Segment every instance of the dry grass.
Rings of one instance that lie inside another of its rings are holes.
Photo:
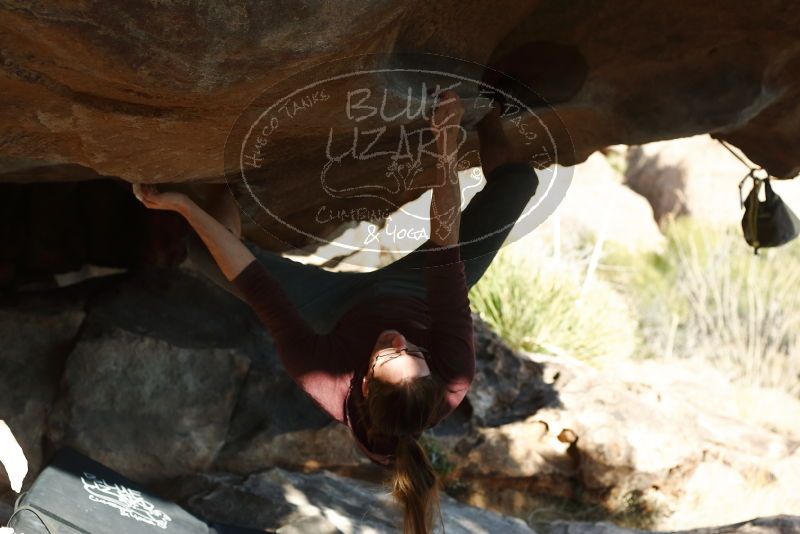
[[[542,259],[535,260],[517,253],[510,247],[505,247],[498,255],[485,275],[469,294],[473,308],[511,346],[522,350],[552,354],[569,354],[586,361],[596,363],[609,358],[624,358],[630,356],[635,344],[635,324],[624,301],[608,284],[595,280],[588,288],[582,279],[585,271],[580,264]]]
[[[739,229],[715,230],[702,227],[686,218],[667,226],[668,246],[664,253],[635,256],[619,251],[606,258],[607,273],[630,298],[639,318],[642,354],[656,357],[677,358],[700,357],[744,383],[777,388],[800,396],[800,242],[776,250],[764,250],[756,257],[744,243]]]

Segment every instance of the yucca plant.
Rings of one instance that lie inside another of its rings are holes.
[[[611,254],[606,261],[615,268],[611,276],[625,288],[639,315],[640,337],[644,344],[639,353],[658,357],[703,358],[743,382],[769,387],[776,387],[800,395],[800,242],[776,249],[763,250],[756,257],[744,242],[739,228],[718,229],[706,227],[688,218],[681,218],[665,226],[668,244],[663,254],[637,255]]]
[[[523,350],[553,354],[568,354],[595,364],[604,358],[622,358],[630,356],[634,346],[635,324],[623,300],[608,286],[598,281],[582,293],[581,266],[544,259],[531,259],[506,248],[501,250],[482,279],[470,292],[471,307],[512,347]]]

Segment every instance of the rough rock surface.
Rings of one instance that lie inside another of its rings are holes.
[[[0,77],[2,148],[0,182],[76,181],[109,177],[148,182],[195,182],[222,179],[225,141],[234,123],[249,103],[268,88],[314,66],[362,53],[380,53],[390,65],[404,52],[428,52],[488,65],[521,80],[541,96],[532,102],[543,124],[554,131],[562,124],[567,134],[557,136],[563,164],[582,161],[597,149],[614,144],[636,144],[709,132],[732,141],[776,176],[789,177],[800,169],[798,131],[800,10],[793,1],[724,3],[607,1],[558,2],[554,0],[493,3],[444,1],[433,8],[426,2],[344,2],[333,7],[312,2],[254,4],[241,0],[220,6],[197,1],[176,5],[90,3],[63,5],[8,1],[0,9]],[[310,165],[309,154],[325,150],[328,129],[287,129],[277,132],[264,165],[279,169],[283,179],[267,187],[280,215],[303,227],[311,223],[320,203],[307,186],[319,177],[319,169]],[[342,186],[351,187],[375,178],[377,166],[366,160],[347,169]],[[538,148],[517,139],[517,154],[528,156]],[[420,194],[404,190],[391,197],[398,205]],[[329,116],[333,103],[318,102],[314,108],[319,117]],[[273,237],[261,236],[263,246],[287,247]],[[319,231],[333,234],[340,222],[332,221]],[[387,139],[385,144],[397,146],[397,139]],[[473,134],[466,147],[476,146]]]
[[[153,477],[173,476],[207,469],[224,443],[237,394],[248,367],[248,359],[232,350],[187,348],[173,346],[162,340],[116,331],[96,339],[81,339],[70,356],[64,376],[68,389],[57,402],[49,437],[56,443],[69,442],[81,450],[92,451],[96,460],[109,464],[117,464],[135,456],[137,462],[125,470],[134,478],[145,481]],[[128,387],[114,387],[122,381]],[[151,451],[142,456],[138,451]]]
[[[564,200],[559,206],[563,240],[573,239],[577,236],[593,238],[594,243],[600,239],[634,250],[659,250],[665,242],[654,220],[652,208],[643,197],[622,184],[622,177],[619,171],[612,166],[603,154],[596,152],[583,163],[575,167],[572,184]]]
[[[530,355],[531,360],[543,366],[543,381],[557,393],[557,398],[528,417],[494,427],[476,429],[452,447],[450,475],[474,504],[520,514],[530,513],[554,495],[572,497],[581,494],[587,501],[601,502],[611,511],[623,509],[633,496],[645,505],[659,529],[678,529],[746,519],[760,513],[796,513],[800,508],[797,488],[791,489],[800,473],[800,440],[794,426],[800,417],[800,401],[784,395],[768,408],[753,408],[727,378],[703,363],[624,362],[600,371],[573,360]],[[783,422],[778,425],[761,411],[781,411]]]
[[[25,481],[29,484],[42,466],[42,439],[46,431],[48,414],[56,393],[66,356],[69,352],[84,319],[83,298],[79,295],[63,292],[59,297],[46,299],[33,296],[21,296],[5,300],[0,308],[0,379],[2,383],[2,400],[0,404],[0,420],[5,421],[23,450],[28,461],[29,475]],[[0,469],[0,493],[8,489],[8,482],[4,471]]]
[[[187,505],[188,509],[205,520],[289,533],[313,533],[365,532],[390,533],[397,532],[402,518],[387,489],[377,485],[345,478],[323,471],[312,474],[293,473],[277,468],[243,477],[217,474],[201,475],[176,481],[164,491]],[[442,517],[446,532],[470,534],[502,532],[512,534],[533,533],[523,521],[461,504],[449,497],[443,496],[441,504]]]
[[[355,53],[417,51],[445,54],[494,66],[523,80],[555,107],[571,133],[579,162],[598,148],[612,144],[634,144],[713,131],[730,138],[776,175],[790,175],[798,170],[796,123],[800,87],[797,72],[800,50],[796,45],[800,10],[789,0],[765,4],[753,1],[726,3],[605,1],[564,3],[532,0],[502,4],[444,2],[433,9],[425,2],[348,2],[332,7],[314,3],[253,5],[243,0],[217,7],[199,1],[173,6],[82,4],[57,6],[41,3],[6,1],[0,14],[3,54],[2,87],[5,179],[40,180],[35,174],[74,175],[78,165],[90,176],[103,175],[143,181],[185,181],[218,177],[225,137],[236,115],[265,88],[306,67]]]
[[[208,495],[240,495],[244,507],[253,500],[251,520],[275,521],[274,510],[264,506],[257,488],[272,487],[273,467],[309,472],[324,470],[377,482],[387,474],[363,459],[344,428],[331,423],[282,371],[269,339],[243,304],[210,283],[177,269],[111,276],[56,290],[21,294],[0,305],[0,327],[7,342],[0,358],[2,388],[15,394],[0,396],[0,412],[31,462],[27,484],[56,449],[69,444],[132,478],[174,492],[210,513],[226,510]],[[781,395],[754,394],[745,398],[714,370],[684,363],[627,363],[601,371],[572,360],[515,353],[476,320],[477,378],[466,400],[452,416],[426,436],[426,444],[452,495],[462,501],[524,518],[554,499],[602,508],[606,518],[633,496],[659,510],[654,526],[675,529],[747,519],[759,514],[797,513],[800,475],[800,402]],[[280,474],[309,489],[329,475],[306,479]],[[176,477],[185,481],[178,489],[169,484]],[[13,499],[3,480],[4,501]],[[334,524],[337,516],[315,512]],[[204,473],[222,473],[219,478],[206,479]]]

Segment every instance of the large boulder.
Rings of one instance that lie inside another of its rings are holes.
[[[375,478],[377,469],[357,449],[346,428],[331,422],[283,370],[270,337],[246,305],[196,274],[179,270],[163,270],[93,279],[74,286],[31,293],[3,300],[0,310],[0,329],[5,343],[0,358],[0,380],[6,394],[0,398],[0,416],[22,448],[30,466],[25,488],[41,469],[43,461],[61,446],[70,446],[143,483],[215,468],[243,474],[277,465],[297,469],[330,469]],[[5,500],[12,501],[3,470],[0,491]]]
[[[237,394],[248,367],[248,358],[232,349],[204,349],[173,346],[166,341],[118,330],[96,338],[82,338],[70,356],[64,373],[65,393],[58,401],[49,434],[52,442],[92,453],[97,460],[120,469],[128,476],[143,481],[158,477],[169,477],[208,469],[226,440],[228,422],[236,404]]]
[[[42,467],[44,454],[43,445],[52,403],[56,396],[63,367],[85,317],[83,308],[84,300],[83,295],[72,293],[62,293],[54,298],[45,298],[35,295],[23,295],[4,299],[0,305],[0,338],[2,342],[0,349],[0,379],[2,383],[0,403],[0,417],[28,459],[26,484],[30,483]],[[9,481],[4,470],[0,468],[0,495],[5,495],[9,488]]]
[[[295,6],[272,1],[256,9],[243,0],[211,10],[203,1],[173,6],[126,4],[5,6],[0,14],[5,58],[1,85],[5,106],[0,121],[6,130],[2,168],[14,179],[33,180],[72,176],[83,166],[87,176],[105,175],[138,181],[186,181],[218,176],[225,138],[236,115],[264,89],[307,67],[354,53],[420,51],[444,54],[494,66],[524,81],[553,106],[572,134],[578,162],[603,145],[633,144],[712,131],[722,132],[780,176],[798,171],[796,124],[791,120],[798,104],[797,51],[793,43],[800,12],[790,0],[764,5],[757,2],[724,3],[654,2],[644,5],[628,0],[558,4],[521,2],[504,5],[476,4],[466,8],[447,3],[434,10],[419,2],[347,2],[332,10],[309,1]],[[296,150],[279,157],[302,158],[293,141],[305,133],[292,132],[286,142]],[[303,139],[308,144],[325,143],[320,139]],[[624,34],[625,47],[617,46]]]
[[[185,481],[171,491],[211,517],[222,518],[233,501],[243,515],[270,525],[294,515],[298,501],[275,507],[266,506],[281,485],[300,486],[311,502],[300,507],[307,511],[325,499],[310,487],[339,488],[325,475],[303,478],[270,469],[277,467],[300,471],[323,471],[380,481],[387,473],[362,458],[345,428],[331,423],[282,370],[270,339],[243,303],[197,276],[175,269],[91,280],[77,286],[16,297],[0,307],[3,340],[9,340],[0,358],[2,387],[13,394],[0,397],[0,412],[30,461],[29,483],[55,448],[69,444],[136,480],[164,489],[175,476]],[[448,489],[459,500],[528,519],[556,498],[565,506],[590,506],[607,512],[599,518],[613,519],[618,508],[633,504],[652,507],[649,525],[661,528],[685,528],[798,510],[800,401],[780,394],[738,389],[716,370],[697,362],[614,362],[601,370],[565,356],[549,357],[512,351],[476,317],[477,376],[464,404],[423,439]],[[332,513],[315,511],[310,521],[339,521]],[[336,501],[331,508],[351,510],[357,504]],[[208,472],[228,473],[221,478],[204,476]]]
[[[652,208],[644,197],[624,185],[621,171],[610,164],[608,157],[597,151],[583,163],[575,167],[572,182],[565,198],[557,210],[562,226],[561,233],[563,242],[576,237],[589,238],[595,243],[600,240],[633,250],[642,250],[649,251],[658,250],[664,245],[664,239],[655,221]]]
[[[537,96],[526,96],[536,115],[522,126],[554,132],[559,164],[572,165],[607,145],[643,143],[710,132],[732,141],[776,176],[789,177],[800,169],[797,124],[800,52],[795,46],[800,10],[792,0],[772,2],[638,2],[634,0],[560,3],[534,1],[472,4],[443,3],[433,9],[425,2],[346,2],[333,8],[313,2],[252,4],[238,0],[220,7],[197,1],[173,5],[6,3],[0,12],[0,47],[5,51],[0,76],[2,141],[1,182],[77,181],[114,176],[130,182],[197,182],[223,180],[226,142],[236,120],[259,95],[283,96],[275,85],[320,78],[308,70],[362,53],[376,53],[381,57],[366,66],[403,66],[403,52],[437,53],[433,66],[450,56],[487,65],[524,82]],[[281,128],[271,137],[261,165],[274,170],[278,180],[251,184],[265,192],[280,216],[301,229],[315,227],[314,215],[327,199],[319,196],[320,167],[315,164],[328,146],[328,122],[343,101],[310,96],[299,108],[314,107],[310,126]],[[384,178],[374,159],[354,160],[341,174],[341,191]],[[265,246],[286,249],[295,237],[284,224],[270,227],[278,239],[254,232]],[[516,156],[534,159],[543,149],[538,140],[517,135],[514,139]],[[413,199],[423,191],[402,189],[387,195],[395,207]],[[346,143],[352,136],[352,125],[337,124],[335,143]],[[465,62],[479,76],[495,83],[496,72]],[[342,221],[329,221],[317,229],[325,235],[334,234]],[[399,133],[383,139],[379,147],[398,147]],[[392,85],[391,80],[378,79],[369,86],[379,89]],[[74,249],[62,262],[79,255],[78,243],[63,243]],[[476,147],[476,135],[471,130],[466,148]],[[509,117],[507,129],[522,128]],[[548,146],[547,160],[556,152]]]
[[[244,477],[224,474],[210,474],[177,481],[163,490],[187,504],[188,509],[207,520],[284,533],[346,533],[365,532],[390,533],[397,532],[403,518],[386,488],[374,484],[344,478],[325,471],[312,474],[294,473],[276,468]],[[442,518],[446,532],[470,534],[499,532],[513,534],[534,533],[523,521],[461,504],[444,494],[441,500]]]
[[[178,272],[163,271],[143,274],[129,279],[120,278],[111,288],[91,296],[84,325],[63,367],[62,387],[49,422],[47,436],[56,447],[71,446],[86,453],[131,477],[143,481],[207,469],[223,446],[241,386],[248,372],[252,347],[246,336],[250,326],[247,310],[201,280]]]
[[[525,516],[557,496],[601,504],[611,513],[626,507],[633,498],[649,511],[649,522],[660,529],[678,529],[747,519],[756,515],[787,513],[800,509],[796,483],[800,459],[795,425],[800,415],[800,400],[755,389],[746,395],[763,399],[756,411],[743,401],[743,389],[730,384],[729,379],[702,362],[619,362],[599,370],[567,357],[521,356],[542,366],[543,382],[558,394],[530,416],[491,428],[479,427],[452,448],[450,480],[470,503]],[[781,423],[760,411],[781,411]]]

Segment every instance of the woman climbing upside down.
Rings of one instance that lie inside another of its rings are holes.
[[[393,469],[392,490],[404,507],[404,532],[412,534],[430,533],[439,496],[434,469],[418,440],[422,432],[444,419],[462,402],[474,377],[475,361],[468,289],[480,279],[539,184],[529,164],[512,162],[510,146],[502,128],[499,111],[495,108],[478,125],[481,161],[487,184],[461,215],[461,191],[452,165],[441,165],[431,204],[431,240],[397,262],[371,273],[333,273],[260,250],[253,252],[240,240],[240,216],[230,194],[210,215],[182,193],[159,193],[151,186],[135,186],[136,195],[149,208],[176,211],[184,216],[203,242],[190,244],[190,257],[196,266],[252,306],[274,340],[281,360],[288,373],[333,419],[349,427],[358,445],[371,460]],[[459,124],[464,111],[455,92],[445,92],[430,124],[437,135],[437,149],[442,159],[456,152],[457,140],[446,132]]]

